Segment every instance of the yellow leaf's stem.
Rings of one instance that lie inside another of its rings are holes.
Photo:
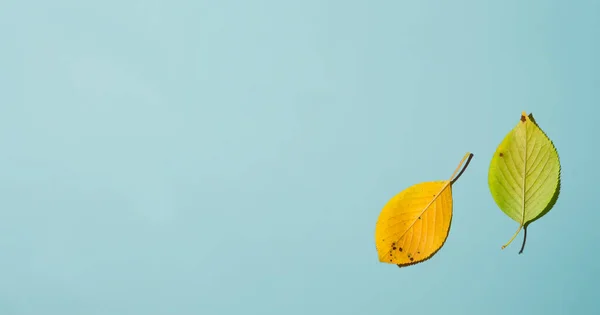
[[[473,157],[473,153],[467,153],[460,162],[458,166],[450,178],[451,184],[454,184],[466,169],[468,166],[470,162]],[[464,164],[466,159],[466,163],[463,168],[463,162]],[[459,171],[460,169],[460,173],[458,173]],[[462,166],[462,170],[461,169]]]
[[[502,249],[505,249],[516,237],[519,233],[523,227],[523,225],[520,225],[518,229],[514,235],[512,237],[506,244],[502,246]]]

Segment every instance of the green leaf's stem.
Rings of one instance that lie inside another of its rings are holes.
[[[502,249],[505,249],[516,237],[519,233],[523,227],[523,225],[521,224],[516,232],[512,237],[506,244],[502,246]]]
[[[522,246],[519,252],[519,254],[522,254],[523,253],[526,242],[527,232],[527,226],[524,226],[524,236]]]

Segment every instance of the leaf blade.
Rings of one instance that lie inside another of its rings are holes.
[[[433,256],[442,247],[448,236],[452,217],[452,190],[450,181],[435,181],[416,184],[401,192],[389,200],[382,210],[377,222],[375,235],[376,247],[379,255],[379,261],[404,266],[415,264],[426,260]]]

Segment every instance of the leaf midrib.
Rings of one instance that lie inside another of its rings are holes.
[[[527,126],[526,122],[523,123],[524,127],[524,153],[522,183],[522,215],[520,224],[523,225],[525,221],[525,209],[526,197],[525,195],[526,191],[527,159],[527,144],[528,140],[527,133]]]

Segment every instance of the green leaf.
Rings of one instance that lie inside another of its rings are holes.
[[[525,245],[528,225],[541,217],[551,210],[558,198],[560,187],[560,164],[558,154],[552,142],[539,127],[530,113],[529,117],[523,111],[520,121],[506,136],[497,149],[492,159],[489,170],[488,179],[490,191],[496,203],[503,212],[519,224],[519,228],[503,249],[511,243],[521,230],[525,230],[522,248],[519,253],[522,253]]]

